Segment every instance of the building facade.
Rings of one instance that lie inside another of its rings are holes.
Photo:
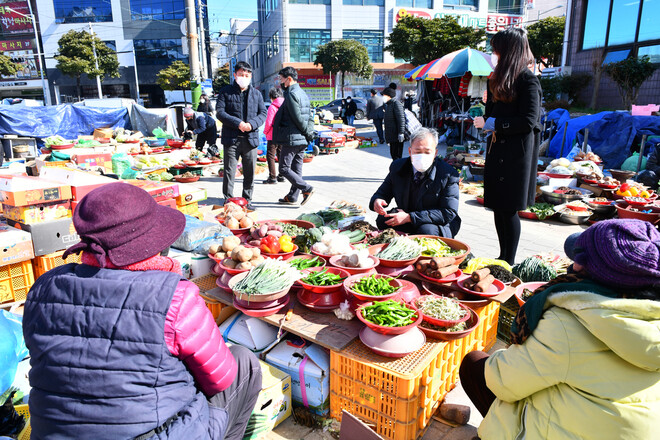
[[[369,88],[374,85],[381,89],[392,81],[402,85],[404,89],[414,89],[414,83],[407,82],[402,76],[413,67],[397,59],[384,50],[388,37],[399,19],[410,14],[429,19],[446,15],[457,16],[461,25],[483,28],[492,33],[509,26],[522,26],[524,9],[530,1],[514,0],[258,0],[258,32],[260,37],[259,44],[242,58],[239,51],[239,59],[250,60],[249,56],[261,60],[254,76],[256,84],[265,91],[274,84],[277,72],[284,66],[290,65],[303,70],[305,81],[310,80],[313,85],[322,85],[328,89],[340,80],[322,74],[321,70],[313,65],[315,51],[318,46],[333,40],[354,39],[365,45],[375,72],[374,79],[367,84],[364,80],[347,75],[346,95],[369,97]],[[327,93],[320,101],[333,99]],[[321,88],[316,86],[318,97],[322,97]]]
[[[565,65],[570,67],[572,73],[594,73],[593,63],[604,64],[622,60],[627,57],[648,55],[653,63],[660,64],[660,27],[657,22],[660,17],[660,2],[656,0],[572,0],[568,37],[567,41]],[[603,74],[601,80],[596,108],[619,109],[623,106],[616,85],[607,75]],[[641,88],[637,101],[637,105],[654,104],[660,103],[660,68]],[[593,82],[580,95],[580,100],[587,104],[592,100]]]
[[[156,83],[156,75],[163,68],[177,60],[188,62],[188,49],[185,34],[185,5],[183,0],[36,0],[47,71],[54,102],[73,100],[77,97],[75,78],[64,75],[56,68],[57,62],[54,58],[58,50],[58,40],[69,30],[92,30],[100,39],[117,52],[120,68],[120,78],[102,78],[102,95],[112,97],[136,98],[139,83],[139,97],[149,106],[165,106],[164,92]],[[82,76],[83,97],[98,97],[96,79]],[[205,41],[206,56],[202,60],[205,71],[204,77],[208,77],[210,62],[207,37]],[[201,11],[204,25],[208,30],[208,20],[204,12],[206,0],[204,0],[197,12]]]

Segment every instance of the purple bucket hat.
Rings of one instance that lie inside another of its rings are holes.
[[[101,267],[106,267],[106,259],[118,267],[124,267],[155,256],[175,242],[183,231],[186,223],[185,216],[176,209],[159,205],[145,190],[126,183],[117,182],[105,185],[92,191],[84,197],[74,210],[73,223],[82,241],[66,250],[63,257],[83,251],[89,252],[95,256]]]
[[[638,288],[656,286],[660,286],[660,234],[651,223],[639,220],[627,219],[600,221],[587,229],[576,238],[572,236],[568,239],[574,242],[574,246],[566,246],[574,248],[568,254],[575,262],[585,267],[590,276],[595,280],[603,284],[623,288]]]

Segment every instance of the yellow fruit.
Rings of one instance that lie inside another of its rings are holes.
[[[629,190],[632,195],[633,196],[635,197],[639,195],[639,190],[635,187],[634,186],[629,189]]]
[[[632,197],[632,195],[630,191],[628,190],[620,194],[621,196],[626,197]]]
[[[650,197],[650,193],[649,192],[645,190],[646,191],[643,191],[638,195],[643,198],[648,198]]]

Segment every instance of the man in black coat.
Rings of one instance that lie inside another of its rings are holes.
[[[390,153],[393,161],[402,157],[403,148],[405,140],[405,113],[402,103],[397,99],[395,90],[388,87],[383,92],[383,99],[385,103],[385,112],[384,116],[385,132],[385,139],[390,147]]]
[[[425,234],[453,238],[460,230],[461,220],[458,214],[459,196],[459,175],[455,169],[436,156],[437,151],[438,135],[434,129],[421,128],[412,134],[409,152],[410,157],[393,161],[388,174],[383,183],[372,197],[370,203],[370,208],[378,214],[376,222],[379,229],[392,228],[399,231],[411,234]],[[393,197],[398,208],[385,211]]]
[[[222,123],[221,141],[223,145],[224,155],[224,165],[223,192],[225,199],[233,197],[234,179],[239,156],[242,160],[243,174],[244,178],[242,196],[251,204],[254,182],[254,175],[257,157],[257,148],[259,144],[259,127],[265,122],[267,111],[261,93],[251,86],[252,68],[250,64],[240,60],[236,65],[234,76],[235,81],[220,90],[217,102],[217,117]]]
[[[357,105],[355,101],[350,97],[352,96],[348,96],[346,99],[346,114],[347,124],[352,126],[354,124],[355,116],[357,112]]]
[[[192,138],[192,133],[197,135],[195,146],[196,145],[196,150],[203,151],[204,145],[208,143],[208,154],[211,156],[215,156],[218,152],[216,147],[217,137],[217,129],[216,122],[209,114],[201,112],[195,112],[192,108],[186,107],[183,112],[184,117],[187,123],[187,133],[189,134],[189,138]]]
[[[385,142],[383,130],[383,122],[385,111],[383,97],[379,95],[375,89],[371,89],[371,97],[368,101],[367,106],[367,118],[372,120],[375,127],[380,144],[386,143]]]

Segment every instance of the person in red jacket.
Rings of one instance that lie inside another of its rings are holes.
[[[269,97],[271,100],[271,104],[268,109],[264,129],[264,134],[267,140],[267,160],[269,172],[269,178],[262,183],[267,184],[275,184],[278,182],[284,182],[285,179],[282,175],[278,176],[278,169],[276,163],[276,159],[278,159],[281,151],[281,145],[274,143],[272,139],[273,135],[273,122],[276,115],[284,100],[282,92],[280,88],[272,87],[269,92]]]
[[[186,219],[179,211],[158,205],[146,191],[133,185],[117,182],[98,187],[83,198],[74,212],[73,223],[82,241],[67,250],[63,256],[82,252],[81,264],[69,264],[56,268],[41,276],[30,290],[24,316],[24,336],[31,355],[30,404],[33,438],[158,439],[188,439],[241,440],[261,388],[261,367],[255,355],[244,347],[226,345],[212,316],[194,283],[183,279],[178,261],[161,255],[184,231]]]

